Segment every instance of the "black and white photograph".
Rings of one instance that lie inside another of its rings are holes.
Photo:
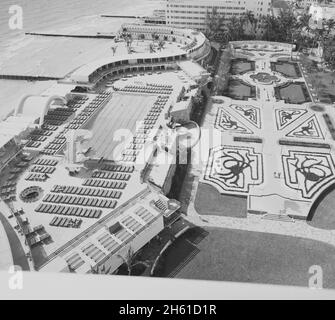
[[[319,299],[335,299],[335,1],[302,0],[1,0],[0,7],[0,272],[0,298],[14,299],[55,296],[78,298],[103,294],[104,298],[147,299],[254,299],[260,297],[264,299],[304,299],[304,295]],[[191,314],[216,315],[214,304],[182,311]],[[87,282],[107,290],[79,290]],[[127,305],[118,314],[136,315],[136,310]],[[64,285],[63,289],[52,290],[49,281]],[[149,319],[155,310],[142,310]]]

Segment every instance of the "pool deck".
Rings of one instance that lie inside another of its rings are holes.
[[[120,193],[120,197],[114,199],[117,203],[115,207],[100,207],[101,214],[98,219],[81,216],[81,223],[79,228],[63,228],[49,225],[56,215],[35,210],[43,203],[52,204],[45,201],[47,195],[55,194],[52,189],[58,185],[83,188],[87,179],[92,178],[93,170],[88,163],[83,165],[78,175],[74,176],[70,175],[67,168],[69,164],[63,156],[63,148],[53,155],[43,155],[35,157],[18,177],[15,190],[16,199],[12,201],[13,211],[23,209],[22,219],[29,221],[30,228],[42,225],[46,233],[51,236],[51,241],[43,245],[37,245],[32,251],[33,261],[29,260],[30,269],[39,268],[56,271],[58,267],[53,264],[63,263],[58,256],[62,256],[74,239],[91,229],[105,219],[119,219],[118,214],[119,210],[123,215],[122,207],[130,201],[136,202],[133,198],[146,191],[148,187],[146,183],[141,182],[141,172],[146,164],[145,148],[133,163],[122,160],[122,153],[133,139],[135,132],[143,123],[139,124],[156,104],[160,96],[165,96],[166,102],[161,104],[162,107],[150,134],[155,132],[160,126],[166,122],[165,115],[171,105],[177,98],[183,86],[187,87],[194,84],[193,80],[182,71],[173,71],[145,74],[121,79],[114,82],[114,87],[107,87],[105,92],[110,94],[107,99],[108,101],[99,108],[96,113],[91,115],[88,120],[83,126],[84,129],[92,130],[94,138],[90,142],[92,149],[92,159],[114,159],[118,164],[135,166],[131,174],[123,173],[128,176],[127,180],[119,182],[125,184],[124,188],[110,188]],[[94,101],[98,94],[87,94],[88,98],[82,103],[73,116],[69,118],[61,125],[39,146],[35,148],[26,148],[26,151],[40,152],[62,132],[70,122]],[[35,162],[39,158],[47,159],[59,162],[54,166],[55,171],[49,174],[45,181],[31,181],[26,179],[32,172]],[[42,187],[43,193],[37,201],[28,203],[22,200],[20,195],[23,191],[32,186]],[[167,86],[171,88],[163,94],[157,89],[158,93],[141,92],[137,89],[127,91],[126,87],[146,86],[147,83]],[[14,228],[17,224],[16,217],[8,218],[13,213],[5,202],[0,201],[0,209],[14,234],[18,232]],[[28,253],[29,249],[22,233],[17,235],[23,250]],[[139,198],[138,203],[152,201],[153,196],[150,194],[144,201]],[[87,263],[81,268],[86,272],[86,268],[90,263],[88,258],[82,257]],[[6,264],[10,264],[10,256],[1,260]],[[117,140],[117,133],[120,128],[122,141]],[[5,172],[4,181],[10,173],[10,168]],[[89,236],[83,236],[84,240],[90,240]],[[88,205],[84,208],[98,208]],[[1,248],[9,248],[4,244]],[[47,266],[50,260],[52,266]],[[148,211],[152,209],[148,204]],[[94,168],[98,170],[97,164]]]

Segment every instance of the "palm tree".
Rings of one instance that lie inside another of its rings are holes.
[[[136,261],[136,258],[138,254],[137,252],[136,254],[130,246],[129,248],[125,256],[124,256],[120,254],[117,255],[124,263],[127,269],[129,277],[131,275],[134,268],[135,267],[138,265],[143,265],[146,267],[150,266],[149,265],[149,261]]]
[[[241,20],[234,16],[228,21],[227,27],[230,33],[232,41],[241,40],[241,36],[244,34],[243,27]]]
[[[225,17],[219,14],[216,7],[213,7],[212,12],[207,11],[206,16],[206,29],[205,33],[208,38],[211,39],[220,36],[222,29],[223,24],[224,26],[225,21]]]
[[[307,32],[305,33],[309,34],[311,30],[310,22],[311,18],[311,14],[307,13],[305,13],[301,16],[300,16],[297,22],[297,26],[300,32]]]
[[[279,36],[279,26],[278,19],[275,17],[271,15],[266,15],[261,17],[261,25],[265,32],[264,31],[263,39],[269,41],[277,41],[277,40]]]
[[[249,27],[250,29],[250,33],[254,38],[256,35],[256,30],[258,22],[258,19],[257,19],[252,11],[248,11],[242,15],[241,20],[245,29]]]
[[[160,40],[158,44],[158,49],[160,50],[164,49],[165,43],[165,41],[161,40]]]

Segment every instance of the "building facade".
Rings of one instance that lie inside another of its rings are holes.
[[[218,13],[228,18],[234,16],[238,17],[249,11],[253,12],[256,18],[260,16],[270,14],[271,12],[271,0],[204,0],[166,0],[166,17],[167,25],[183,28],[189,28],[201,30],[206,30],[206,19],[207,13],[211,13],[215,7]]]
[[[309,13],[311,16],[311,23],[310,21],[311,28],[323,28],[323,21],[332,19],[335,20],[335,3],[331,3],[327,4],[321,4],[311,5],[309,9]]]

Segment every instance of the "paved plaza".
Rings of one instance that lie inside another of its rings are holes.
[[[255,70],[245,71],[246,61],[241,61],[243,67],[234,70],[244,70],[236,74],[232,78],[255,89],[257,98],[235,100],[225,96],[214,98],[204,120],[203,130],[213,130],[222,138],[211,145],[200,182],[210,184],[221,194],[244,196],[247,200],[249,212],[264,212],[272,214],[281,214],[296,218],[307,219],[313,203],[335,182],[335,169],[332,151],[333,138],[331,133],[333,106],[329,105],[315,106],[299,67],[299,62],[290,62],[287,56],[274,55],[271,50],[265,51],[253,51],[253,56],[248,58],[255,66]],[[240,56],[241,52],[237,49],[235,54]],[[280,92],[282,96],[278,97],[276,92]],[[288,86],[293,86],[291,90],[287,90]]]

